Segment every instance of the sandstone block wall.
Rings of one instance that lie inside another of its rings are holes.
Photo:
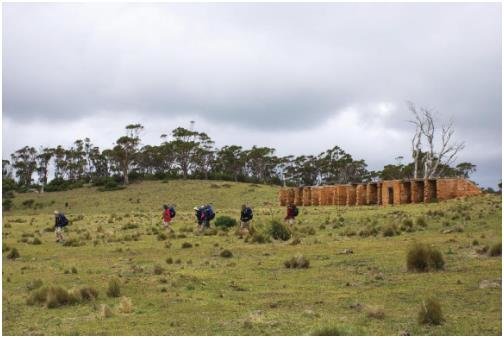
[[[369,183],[306,187],[286,188],[280,189],[278,197],[280,206],[284,206],[290,203],[306,206],[329,205],[394,205],[412,203],[427,203],[439,200],[445,200],[459,197],[479,195],[483,192],[472,182],[464,179],[454,178],[444,178],[442,179],[416,180],[391,180]]]

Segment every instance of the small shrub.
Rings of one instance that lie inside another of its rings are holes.
[[[385,313],[383,307],[379,306],[367,306],[366,311],[366,313],[367,317],[377,319],[384,319],[385,315]]]
[[[192,248],[193,245],[192,244],[188,242],[183,242],[185,243],[182,243],[181,247],[184,248]]]
[[[22,205],[27,208],[32,208],[33,205],[35,201],[33,199],[29,199],[24,201],[23,200]]]
[[[430,298],[422,302],[418,316],[418,321],[420,324],[439,325],[444,321],[440,304],[437,300]]]
[[[407,267],[408,271],[412,271],[423,272],[431,270],[439,270],[443,269],[445,263],[442,254],[439,250],[431,248],[423,244],[415,243],[409,250],[407,254]]]
[[[11,199],[4,199],[2,203],[3,209],[5,211],[7,211],[11,210],[13,203]]]
[[[98,292],[95,288],[87,286],[85,287],[83,287],[79,290],[82,300],[86,300],[90,301],[95,300],[98,296]]]
[[[473,246],[478,246],[479,245],[479,241],[476,239],[474,239],[472,243]]]
[[[218,227],[225,229],[227,229],[233,227],[237,225],[237,223],[236,219],[233,218],[228,216],[223,215],[216,218],[215,222],[215,226]]]
[[[270,223],[269,233],[271,237],[277,240],[280,240],[285,241],[289,240],[292,234],[291,233],[290,229],[283,223],[279,220],[271,220]]]
[[[99,313],[99,317],[105,319],[105,318],[109,318],[113,316],[113,313],[110,307],[106,304],[101,304],[100,307]]]
[[[108,284],[108,288],[106,293],[108,297],[119,297],[121,294],[120,287],[120,283],[118,279],[116,278],[112,279],[111,279]]]
[[[493,257],[497,256],[501,256],[501,243],[493,244],[489,251],[489,255]]]
[[[291,259],[284,262],[284,266],[287,268],[308,268],[310,264],[309,260],[307,259],[302,255],[297,255],[299,256],[292,257]]]
[[[221,250],[220,256],[225,258],[229,258],[233,257],[233,255],[231,251],[227,249],[226,249],[222,251]]]
[[[391,237],[399,234],[399,233],[395,225],[389,225],[383,229],[383,236],[386,237]]]
[[[72,266],[71,271],[73,274],[77,274],[78,272],[76,268],[74,266],[73,268]]]
[[[164,271],[164,269],[159,265],[155,265],[154,268],[154,274],[159,275],[163,273]]]
[[[166,259],[166,263],[169,264],[173,264],[173,259],[170,257]]]
[[[4,242],[2,244],[2,252],[6,252],[12,249]]]
[[[427,227],[427,223],[425,217],[421,216],[420,216],[418,217],[417,217],[415,221],[416,225],[423,228]]]
[[[37,237],[35,237],[31,242],[32,245],[38,245],[42,244],[42,241]]]
[[[6,257],[9,259],[14,260],[20,257],[19,251],[15,248],[12,248],[10,252],[8,253]]]
[[[118,310],[122,313],[131,313],[133,310],[133,305],[131,299],[127,297],[122,297],[118,307]]]
[[[163,241],[167,239],[168,238],[166,234],[164,233],[159,233],[157,236],[157,240],[159,241]]]

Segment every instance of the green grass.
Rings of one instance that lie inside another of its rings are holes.
[[[254,224],[267,224],[270,219],[283,217],[285,209],[277,206],[277,188],[239,183],[198,181],[173,181],[168,183],[146,182],[113,192],[97,192],[95,187],[65,192],[15,195],[13,210],[3,214],[3,244],[20,252],[20,258],[7,260],[8,251],[3,252],[3,334],[11,335],[303,335],[318,332],[355,332],[368,335],[396,335],[404,331],[414,335],[501,335],[501,288],[478,288],[481,280],[494,281],[501,278],[501,258],[475,253],[478,248],[492,245],[501,238],[501,199],[497,196],[484,196],[424,205],[408,205],[397,207],[301,207],[293,238],[300,239],[298,245],[291,245],[292,240],[259,244],[246,242],[231,231],[219,230],[216,235],[198,235],[189,229],[195,229],[192,206],[212,202],[219,216],[225,215],[238,219],[242,202],[250,203],[254,208]],[[60,286],[67,290],[86,286],[93,287],[100,293],[97,300],[53,308],[26,305],[26,301],[37,279],[45,286]],[[432,245],[442,252],[445,262],[444,271],[419,273],[406,272],[406,252],[415,241]],[[81,246],[63,246],[55,243],[54,233],[43,230],[54,225],[52,212],[56,209],[64,211],[72,222],[64,236],[75,240]],[[440,326],[418,324],[418,314],[422,301],[429,297],[439,299],[445,321]],[[167,240],[158,240],[158,233],[166,232],[161,225],[162,206],[165,202],[177,204],[177,216],[173,222],[174,234],[166,233]],[[398,230],[405,220],[423,216],[427,227],[416,225],[391,237],[382,236],[382,230],[394,224]],[[311,262],[308,269],[286,269],[283,262],[301,254]],[[356,304],[383,307],[384,319],[370,319]],[[116,277],[120,283],[120,297],[107,297],[108,282]],[[132,300],[133,313],[122,313],[117,309],[123,296]],[[442,233],[447,220],[453,226],[463,226],[463,232]],[[44,205],[41,209],[28,209],[22,202],[31,199]],[[102,303],[114,311],[110,318],[100,318]],[[38,245],[22,242],[23,234],[25,238],[39,237],[42,243]],[[377,229],[377,233],[364,237],[357,234],[370,227]],[[232,252],[232,258],[220,257],[224,249]],[[184,241],[192,244],[191,248],[181,248]],[[77,273],[67,273],[75,267]]]

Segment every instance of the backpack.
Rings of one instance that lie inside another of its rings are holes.
[[[68,219],[64,216],[66,215],[61,214],[60,217],[60,226],[67,226],[69,223]]]
[[[173,218],[176,216],[176,212],[174,208],[175,207],[170,207],[169,209],[170,213],[170,217]]]
[[[299,212],[299,208],[298,210],[297,206],[294,206],[293,210],[293,214],[295,217],[298,216]]]
[[[251,220],[253,217],[253,212],[251,208],[249,207],[248,207],[244,209],[243,213],[244,219]]]
[[[215,213],[210,205],[207,205],[205,209],[205,212],[207,220],[213,220],[215,217]]]

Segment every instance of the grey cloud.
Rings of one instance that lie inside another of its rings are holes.
[[[336,115],[350,108],[356,109],[363,127],[371,129],[376,122],[392,131],[407,131],[409,114],[404,101],[408,100],[437,109],[445,118],[454,117],[458,136],[478,148],[491,146],[501,152],[501,5],[468,3],[384,4],[355,3],[293,4],[91,4],[22,4],[8,3],[3,5],[3,115],[15,121],[77,121],[90,116],[129,113],[141,120],[183,119],[197,116],[211,124],[284,134],[290,130],[316,130]],[[376,107],[381,103],[387,103],[394,107],[389,114],[380,114]],[[335,134],[343,134],[344,130],[335,130]]]

